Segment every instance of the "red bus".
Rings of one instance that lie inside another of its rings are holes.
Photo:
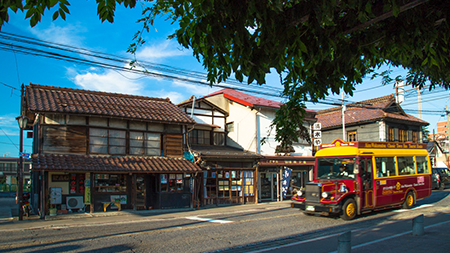
[[[431,163],[424,143],[370,142],[345,142],[339,139],[330,144],[323,144],[315,156],[315,163],[314,180],[307,183],[305,188],[298,191],[293,197],[292,207],[301,209],[307,214],[319,213],[325,215],[335,214],[346,220],[350,220],[363,212],[403,205],[403,207],[409,209],[419,200],[431,195]]]

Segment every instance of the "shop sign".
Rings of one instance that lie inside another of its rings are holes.
[[[85,196],[84,201],[85,199],[85,205],[90,205],[91,203],[91,190],[90,183],[91,185],[90,177],[90,173],[86,173],[86,177],[84,185],[85,186],[84,190],[85,192]]]
[[[70,178],[70,175],[68,174],[53,174],[52,177],[52,182],[68,182]]]
[[[293,171],[289,168],[285,168],[284,171],[282,179],[282,195],[283,199],[287,197],[286,196],[290,181],[291,177],[291,172]]]

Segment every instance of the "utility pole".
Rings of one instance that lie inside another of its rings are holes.
[[[346,141],[345,124],[345,117],[346,105],[344,103],[344,91],[342,91],[342,132],[343,138],[342,138],[344,142]]]
[[[419,119],[422,119],[422,113],[421,98],[421,92],[419,88],[420,87],[417,87],[418,97],[418,113]]]
[[[450,145],[449,132],[450,128],[449,124],[450,124],[449,116],[449,112],[448,105],[446,105],[447,124],[446,126],[447,126],[447,155],[446,154],[447,162],[447,167],[449,164],[449,153]]]

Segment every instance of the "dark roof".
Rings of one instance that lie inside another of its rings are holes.
[[[221,146],[199,145],[191,145],[191,149],[195,152],[199,153],[201,157],[228,158],[241,158],[246,159],[244,158],[254,159],[262,157],[254,152],[246,151],[239,149],[231,147],[225,146]]]
[[[353,124],[383,119],[390,119],[408,122],[417,125],[428,125],[429,123],[413,116],[405,113],[400,106],[395,102],[395,98],[393,94],[386,96],[372,99],[346,105],[347,109],[345,113],[345,124]],[[337,127],[342,125],[342,107],[335,107],[329,109],[318,111],[316,115],[317,120],[321,123],[322,128],[330,128]]]
[[[241,104],[246,106],[257,107],[269,107],[278,109],[283,103],[263,98],[250,95],[233,89],[227,88],[226,88],[202,97],[205,98],[213,96],[220,94],[223,94],[225,98],[227,98],[233,101]],[[308,112],[316,112],[314,111],[309,109],[305,109],[307,113]]]
[[[113,172],[144,173],[187,173],[201,171],[200,167],[183,158],[151,157],[128,156],[116,157],[98,156],[76,155],[35,154],[32,158],[33,164],[32,170],[58,171],[73,172],[90,172],[109,173]]]
[[[187,114],[182,111],[168,99],[157,98],[93,91],[31,84],[26,87],[26,108],[28,112],[35,113],[55,113],[70,114],[89,115],[106,116],[148,121],[181,124],[191,124],[196,123]]]

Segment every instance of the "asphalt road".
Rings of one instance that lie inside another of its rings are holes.
[[[279,203],[225,207],[156,215],[152,214],[135,216],[123,216],[69,220],[51,223],[43,221],[38,227],[31,223],[29,228],[16,228],[11,225],[5,226],[0,225],[0,252],[164,252],[208,252],[212,251],[233,252],[246,252],[265,249],[294,240],[298,241],[310,239],[348,231],[383,225],[397,220],[408,219],[421,214],[426,214],[448,209],[450,205],[450,188],[443,191],[434,191],[430,197],[424,200],[418,201],[416,208],[411,210],[393,209],[365,214],[352,221],[345,221],[341,219],[332,217],[307,216],[295,209],[289,207],[289,201]]]

